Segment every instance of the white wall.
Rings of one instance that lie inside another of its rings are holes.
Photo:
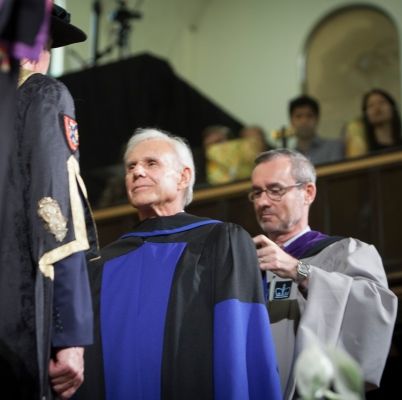
[[[312,29],[325,16],[337,8],[354,4],[370,4],[382,9],[393,18],[398,28],[400,39],[400,57],[402,53],[402,0],[373,0],[361,1],[337,0],[175,0],[127,1],[129,7],[139,4],[144,16],[142,20],[134,20],[131,41],[131,55],[147,51],[169,60],[177,73],[245,124],[260,124],[268,130],[278,128],[287,123],[287,101],[301,92],[303,53],[305,43]],[[90,0],[85,6],[81,0],[66,0],[67,7],[73,16],[73,22],[90,33]],[[103,0],[104,14],[100,47],[104,48],[113,38],[107,16],[116,7],[117,1]],[[90,60],[90,42],[72,47],[84,60]],[[65,66],[67,71],[77,69],[80,64],[67,53]],[[105,62],[117,60],[116,52],[103,60]]]

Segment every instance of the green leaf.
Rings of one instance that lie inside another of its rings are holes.
[[[364,399],[364,391],[363,378],[360,367],[354,359],[346,352],[338,348],[327,349],[327,353],[331,360],[335,368],[334,381],[334,387],[337,393],[341,394],[343,399],[348,400],[357,400]]]

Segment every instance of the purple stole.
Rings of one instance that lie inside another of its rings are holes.
[[[316,231],[310,230],[295,240],[287,246],[284,247],[283,250],[292,256],[298,259],[303,258],[304,255],[308,253],[320,242],[324,239],[330,238],[329,236],[320,232]]]

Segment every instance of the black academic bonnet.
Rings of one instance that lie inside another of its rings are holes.
[[[86,41],[87,36],[82,30],[75,26],[70,23],[70,14],[66,10],[61,7],[57,5],[53,4],[51,16],[50,32],[50,36],[52,39],[52,48],[56,48],[65,46],[71,44]]]

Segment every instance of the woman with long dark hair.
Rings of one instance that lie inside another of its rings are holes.
[[[351,125],[346,134],[346,150],[347,156],[351,157],[393,148],[402,147],[401,124],[401,118],[395,101],[391,95],[382,89],[372,89],[363,96],[362,103],[362,114],[361,123],[353,127]]]

